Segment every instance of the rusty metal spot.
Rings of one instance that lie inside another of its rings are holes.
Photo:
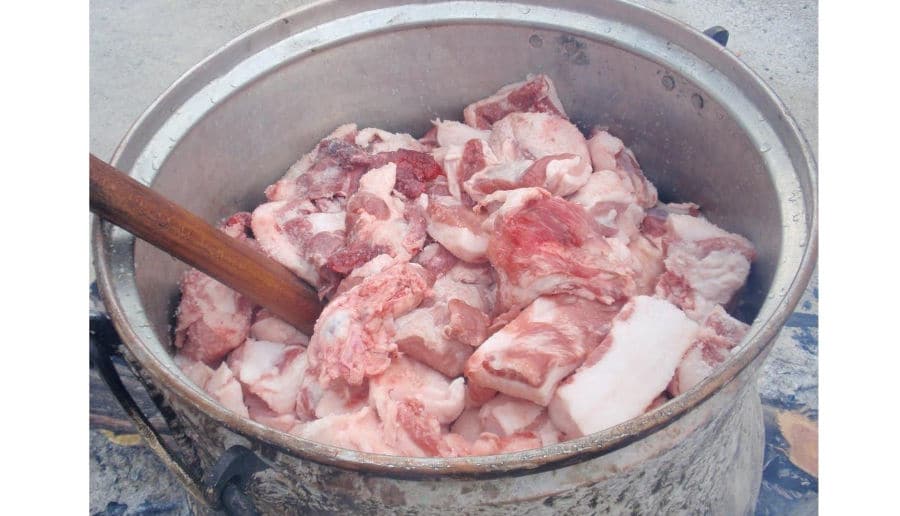
[[[581,66],[589,64],[589,59],[585,52],[586,44],[571,35],[564,34],[558,37],[557,41],[559,45],[557,52],[565,59],[573,64]]]

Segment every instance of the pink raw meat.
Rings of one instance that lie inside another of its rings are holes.
[[[330,256],[327,267],[341,274],[349,274],[355,268],[367,262],[379,254],[388,254],[398,262],[408,261],[423,248],[426,235],[425,220],[421,207],[412,202],[408,203],[391,193],[396,183],[398,166],[394,163],[388,163],[366,173],[360,180],[359,190],[348,200],[346,222],[346,245]]]
[[[592,164],[595,171],[609,170],[615,172],[622,180],[631,184],[631,189],[639,205],[644,208],[649,208],[657,204],[657,192],[655,186],[644,176],[633,152],[625,146],[621,140],[613,136],[604,130],[596,129],[587,143]]]
[[[506,202],[484,223],[493,229],[487,252],[488,258],[497,271],[499,279],[499,304],[502,311],[521,309],[540,295],[569,293],[608,304],[613,304],[633,294],[635,290],[635,264],[627,247],[616,241],[604,238],[602,230],[581,206],[551,195],[544,190],[534,188],[495,193],[485,200],[501,199]]]
[[[554,84],[546,75],[541,74],[528,78],[524,81],[511,84],[505,86],[489,97],[476,102],[466,107],[464,111],[464,118],[467,125],[481,129],[486,129],[510,113],[519,112],[542,112],[553,113],[566,119],[566,114],[556,92]]]
[[[485,262],[489,238],[489,234],[483,227],[485,216],[466,206],[456,198],[452,196],[444,189],[438,186],[431,189],[427,198],[427,207],[425,211],[426,227],[428,235],[443,246],[456,257],[465,261],[475,263]]]
[[[542,186],[555,195],[565,196],[574,193],[587,182],[592,170],[590,156],[586,141],[580,131],[569,121],[552,114],[542,113],[512,113],[501,120],[494,125],[489,139],[489,144],[496,158],[503,162],[527,160],[535,162],[535,168],[530,175],[515,176],[521,184],[517,187],[535,186],[523,183],[542,181]],[[470,180],[473,184],[478,182],[479,175],[475,173]],[[516,187],[515,179],[510,186]],[[541,158],[547,158],[542,163]],[[508,186],[503,189],[513,189]]]
[[[554,424],[570,438],[582,436],[608,428],[639,415],[664,391],[671,380],[682,357],[691,345],[697,330],[697,324],[692,321],[679,309],[667,301],[646,296],[635,296],[614,319],[608,335],[599,346],[592,351],[583,364],[573,375],[560,384],[549,406],[549,414]]]
[[[609,329],[610,322],[618,311],[618,306],[608,306],[601,303],[574,296],[562,295],[539,297],[508,324],[485,341],[466,362],[465,375],[472,385],[495,390],[545,406],[549,403],[559,382],[581,365],[587,355],[602,341]]]
[[[310,338],[286,322],[278,318],[266,309],[259,309],[254,317],[254,321],[250,328],[250,337],[256,340],[275,342],[281,343],[287,345],[306,346]]]
[[[291,200],[270,202],[257,207],[253,213],[252,228],[261,246],[268,255],[309,283],[319,288],[321,294],[325,294],[335,287],[339,277],[325,265],[330,257],[345,244],[345,215],[343,211],[331,212],[320,212],[307,200],[298,198]]]
[[[355,142],[358,132],[355,124],[347,124],[337,128],[334,132],[325,138],[309,153],[305,155],[288,170],[284,177],[266,189],[266,196],[271,201],[283,201],[297,199],[308,201],[315,205],[318,211],[335,211],[327,207],[335,207],[339,211],[346,202],[347,198],[356,191],[360,176],[369,168],[371,156]]]
[[[728,303],[736,292],[746,281],[755,252],[752,244],[745,237],[725,231],[701,217],[677,214],[669,214],[666,223],[667,232],[663,239],[665,270],[656,288],[656,295],[674,303],[684,310],[694,321],[703,321],[716,305]]]
[[[425,269],[416,264],[400,263],[368,278],[355,287],[332,300],[325,308],[317,321],[308,348],[309,360],[323,385],[327,385],[330,381],[341,378],[351,385],[359,385],[367,377],[382,373],[390,364],[391,358],[398,348],[392,338],[394,334],[394,320],[417,306],[425,296],[433,280]]]
[[[688,390],[710,375],[713,370],[727,359],[731,352],[740,342],[749,329],[748,325],[732,317],[718,304],[709,314],[701,326],[690,349],[685,354],[680,363],[673,379],[668,388],[669,393],[676,396]]]
[[[488,265],[475,265],[459,262],[438,277],[432,288],[432,293],[420,307],[397,319],[395,340],[400,351],[451,377],[461,376],[466,359],[471,355],[473,347],[480,345],[486,337],[494,302],[493,279]]]

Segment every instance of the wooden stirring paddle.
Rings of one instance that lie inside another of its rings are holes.
[[[121,227],[138,237],[205,273],[262,306],[307,335],[311,335],[315,321],[322,309],[314,290],[283,266],[243,242],[233,239],[200,218],[91,154],[90,159],[90,210],[101,218]]]

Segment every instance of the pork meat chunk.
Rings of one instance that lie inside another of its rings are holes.
[[[306,357],[302,346],[290,346],[279,343],[248,339],[242,346],[232,352],[228,358],[228,364],[246,391],[258,397],[274,415],[294,414],[297,395],[302,381],[307,373]]]
[[[587,143],[594,171],[608,170],[616,173],[622,181],[630,183],[637,202],[642,208],[650,208],[657,203],[658,197],[656,188],[644,175],[633,152],[625,146],[622,141],[604,130],[595,129]]]
[[[472,353],[473,349],[485,340],[493,309],[495,295],[492,276],[488,266],[458,262],[438,277],[432,288],[432,292],[419,308],[397,319],[395,340],[400,351],[451,377],[462,375],[465,362]]]
[[[511,84],[505,86],[489,97],[476,102],[464,108],[464,119],[466,124],[472,127],[480,129],[487,129],[510,113],[519,112],[542,112],[551,113],[566,118],[565,112],[556,92],[555,86],[548,76],[542,74],[530,77],[524,81]]]
[[[690,348],[682,359],[673,379],[668,388],[669,394],[676,396],[688,390],[699,383],[712,373],[715,368],[726,360],[732,351],[740,342],[749,329],[748,325],[730,316],[719,304],[707,316],[700,328]]]
[[[545,190],[534,188],[494,193],[486,201],[502,200],[503,204],[484,222],[492,231],[487,252],[488,258],[498,273],[500,312],[520,310],[541,295],[569,293],[611,305],[634,294],[636,266],[628,248],[613,239],[606,239],[603,232],[582,206],[551,195]]]
[[[369,404],[374,406],[383,424],[383,437],[388,446],[407,456],[438,456],[442,437],[442,425],[448,425],[460,416],[465,404],[465,388],[463,378],[458,378],[452,381],[438,372],[414,360],[402,356],[397,359],[381,374],[371,378]]]
[[[570,438],[578,437],[606,429],[640,415],[664,391],[671,380],[684,354],[692,344],[698,328],[678,307],[664,300],[645,296],[637,296],[628,302],[613,322],[608,335],[599,346],[592,351],[581,367],[558,387],[549,406],[549,414],[554,424]]]
[[[371,156],[367,151],[355,143],[359,131],[354,123],[341,126],[317,144],[315,148],[291,166],[282,179],[267,188],[265,194],[270,201],[305,200],[316,206],[317,211],[340,211],[346,203],[347,198],[357,190],[359,178],[367,171],[371,163]]]
[[[666,234],[663,238],[665,271],[662,275],[656,288],[656,295],[672,302],[681,308],[695,321],[702,321],[718,305],[728,303],[736,292],[746,281],[755,253],[753,246],[746,238],[723,230],[701,217],[671,213],[666,220]]]
[[[266,254],[312,285],[317,286],[321,294],[329,293],[337,284],[339,276],[326,266],[329,258],[345,245],[345,215],[344,211],[330,212],[319,212],[313,204],[304,199],[293,199],[262,204],[253,211],[252,226],[255,235]]]
[[[603,339],[609,330],[610,323],[618,311],[619,306],[611,306],[574,296],[561,295],[540,297],[508,324],[488,338],[471,356],[466,363],[465,376],[472,385],[494,390],[544,406],[549,403],[559,383],[582,364],[586,357]]]
[[[382,425],[375,410],[369,406],[365,406],[354,412],[329,416],[309,422],[296,424],[292,429],[291,433],[316,442],[337,447],[364,452],[396,455],[398,453],[384,443]]]
[[[466,184],[475,191],[482,175],[486,184],[494,183],[490,188],[482,187],[483,190],[509,189],[531,186],[541,186],[556,195],[564,196],[574,193],[586,183],[592,171],[589,151],[583,135],[572,123],[558,116],[545,113],[512,113],[495,124],[489,138],[489,143],[495,157],[502,162],[511,162],[527,160],[533,162],[533,168],[527,173],[516,174],[506,173],[505,178],[511,186],[503,185],[504,174],[499,174],[501,181],[497,182],[487,170],[473,174]]]
[[[351,385],[360,385],[365,378],[382,373],[390,364],[391,358],[398,349],[393,339],[395,332],[395,319],[418,306],[425,296],[433,280],[428,272],[417,264],[399,263],[363,280],[360,284],[332,300],[325,308],[317,321],[308,348],[309,360],[323,386],[339,378]]]
[[[428,192],[425,214],[427,234],[459,259],[473,263],[481,263],[487,261],[486,255],[489,238],[488,232],[483,227],[485,216],[466,206],[438,184]]]
[[[359,190],[348,200],[346,222],[346,244],[328,258],[327,267],[340,274],[349,274],[355,268],[367,262],[380,254],[387,254],[399,262],[409,261],[424,245],[426,234],[425,219],[420,206],[391,194],[396,184],[398,167],[394,162],[371,170],[360,179]]]

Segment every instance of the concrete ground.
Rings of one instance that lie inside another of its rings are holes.
[[[139,114],[184,71],[236,36],[262,22],[308,2],[279,0],[198,0],[175,2],[167,0],[90,0],[90,152],[108,159],[119,141]],[[635,0],[640,4],[660,11],[701,30],[713,25],[722,25],[732,33],[728,47],[772,86],[790,109],[813,148],[817,150],[817,71],[818,67],[817,2],[808,0]],[[91,429],[91,514],[186,514],[183,492],[153,456],[127,433],[117,434],[105,430]],[[802,399],[788,409],[801,407],[805,417],[817,419],[817,279],[813,280],[793,326],[789,323],[773,351],[759,386],[765,403],[802,392]],[[765,478],[759,514],[816,513],[817,478],[792,471],[793,464],[782,465],[780,456],[767,453],[766,478],[771,477],[773,498],[768,502]],[[790,496],[781,496],[786,488],[777,484],[786,475],[797,481]],[[782,432],[783,411],[775,406],[768,414]],[[816,451],[815,443],[805,442],[805,448]]]

